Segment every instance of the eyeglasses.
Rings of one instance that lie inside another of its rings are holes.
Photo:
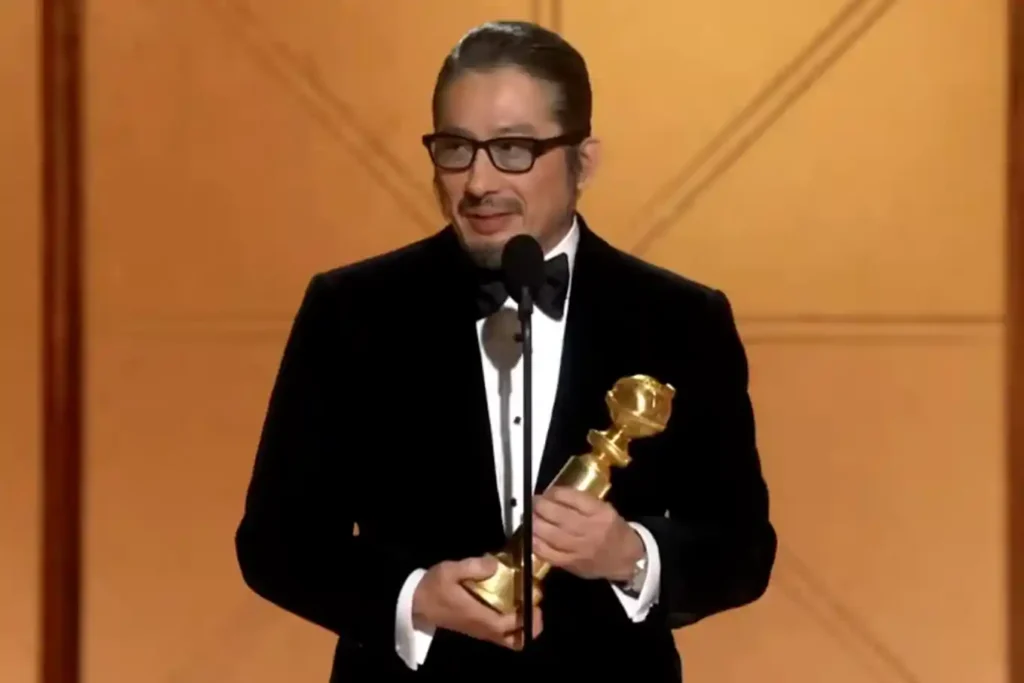
[[[435,166],[446,171],[465,171],[471,167],[480,149],[485,149],[492,164],[502,172],[516,174],[529,172],[539,157],[558,147],[579,144],[587,137],[588,133],[575,132],[544,139],[525,137],[501,137],[480,141],[454,134],[444,133],[425,134],[422,139]]]

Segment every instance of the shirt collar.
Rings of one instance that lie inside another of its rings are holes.
[[[580,231],[578,217],[574,214],[573,221],[570,229],[558,244],[545,254],[545,259],[550,259],[565,253],[568,259],[570,278],[572,274],[573,270],[580,237]]]

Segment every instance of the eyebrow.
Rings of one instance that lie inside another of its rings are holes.
[[[517,125],[505,126],[500,128],[495,131],[495,137],[520,134],[531,135],[536,135],[537,131],[535,127],[529,124],[515,124]],[[458,135],[473,139],[477,137],[466,129],[456,126],[444,126],[438,132]]]
[[[537,132],[536,128],[529,124],[519,124],[516,125],[499,128],[497,132],[499,135],[516,134],[536,134]]]

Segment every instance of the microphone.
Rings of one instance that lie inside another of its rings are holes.
[[[528,234],[519,234],[509,239],[502,251],[501,268],[505,285],[510,294],[519,303],[520,319],[533,313],[533,298],[542,285],[544,278],[544,254],[539,242]]]
[[[544,254],[539,242],[531,235],[521,234],[509,239],[503,249],[501,263],[502,274],[507,290],[517,302],[521,330],[519,338],[522,344],[523,371],[523,431],[522,552],[519,588],[520,592],[521,622],[523,626],[522,647],[524,653],[531,646],[533,625],[533,575],[532,512],[533,508],[532,445],[533,420],[532,411],[532,326],[533,300],[544,279]]]

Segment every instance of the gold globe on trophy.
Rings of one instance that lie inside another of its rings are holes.
[[[671,414],[675,388],[646,375],[636,375],[618,380],[606,395],[606,402],[613,425],[604,431],[590,430],[587,439],[592,447],[590,452],[570,458],[548,487],[568,487],[604,499],[611,487],[611,467],[625,467],[632,461],[628,449],[631,440],[657,435],[666,429]],[[519,604],[518,576],[522,569],[523,541],[521,526],[509,539],[504,549],[494,555],[499,567],[492,576],[480,581],[467,581],[462,584],[476,597],[499,612],[507,614],[516,612]],[[534,606],[539,604],[543,595],[541,585],[552,566],[532,555],[532,594]]]

